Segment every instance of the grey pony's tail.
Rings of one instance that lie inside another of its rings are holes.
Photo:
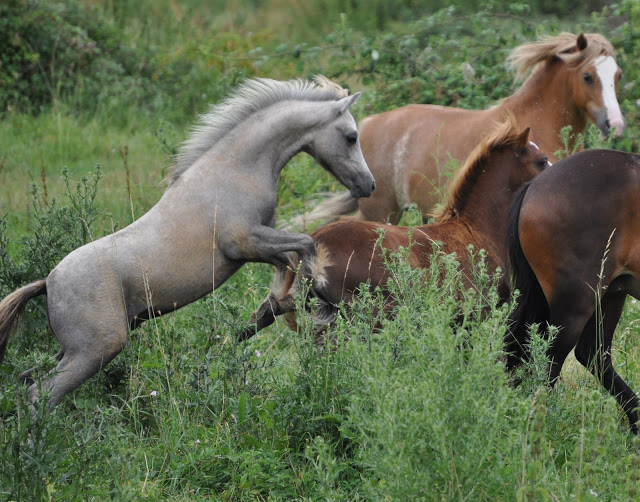
[[[22,311],[28,301],[35,297],[46,294],[46,279],[41,279],[25,286],[9,294],[0,304],[0,365],[3,361],[11,329],[17,317]]]
[[[313,210],[308,213],[293,218],[287,226],[281,229],[290,231],[297,230],[308,227],[311,224],[318,222],[328,223],[336,220],[341,216],[355,212],[358,208],[358,199],[352,196],[348,190],[334,195],[318,204]]]

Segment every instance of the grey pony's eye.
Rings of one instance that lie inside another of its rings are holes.
[[[356,143],[357,139],[358,136],[357,131],[352,131],[346,134],[346,139],[348,143],[352,145]]]

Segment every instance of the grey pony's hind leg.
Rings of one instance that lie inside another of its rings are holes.
[[[29,397],[32,403],[38,400],[41,391],[47,400],[47,409],[50,410],[67,395],[103,368],[122,351],[127,341],[128,327],[125,316],[121,316],[116,312],[114,316],[91,317],[95,314],[95,309],[81,308],[77,306],[73,309],[64,307],[52,308],[52,294],[55,288],[50,288],[50,295],[48,299],[50,327],[60,344],[62,356],[56,367],[52,369],[43,381],[31,385],[28,389]]]
[[[21,373],[18,377],[19,381],[25,385],[30,386],[34,384],[35,382],[32,377],[33,373],[37,372],[39,369],[38,365],[31,368]],[[61,349],[54,357],[59,362],[60,362],[64,354]]]
[[[50,410],[67,395],[103,368],[122,350],[123,345],[108,353],[87,352],[65,351],[58,365],[51,371],[48,379],[42,384],[41,389],[44,393],[49,395],[46,408]],[[40,391],[37,384],[33,383],[28,389],[30,399],[33,403],[38,400]]]

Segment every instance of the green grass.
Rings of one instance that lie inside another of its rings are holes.
[[[114,220],[120,224],[131,221],[131,208],[127,186],[127,174],[121,152],[126,148],[128,152],[126,157],[131,195],[138,216],[155,204],[165,187],[162,180],[169,161],[154,133],[162,123],[154,124],[149,121],[141,123],[132,122],[127,129],[117,129],[94,119],[79,118],[67,112],[54,110],[32,117],[25,115],[11,115],[0,123],[0,157],[2,164],[2,185],[0,189],[0,213],[8,215],[10,227],[15,228],[18,234],[26,231],[30,201],[28,192],[33,183],[44,193],[46,187],[47,197],[64,199],[65,189],[61,176],[63,168],[67,167],[72,178],[77,180],[95,170],[95,165],[100,164],[105,172],[98,199],[100,206],[113,214]]]
[[[0,500],[191,500],[205,498],[217,500],[635,500],[640,473],[639,443],[628,432],[625,414],[595,380],[573,360],[552,392],[544,387],[544,340],[535,337],[535,356],[523,384],[513,389],[500,361],[508,305],[497,308],[495,290],[483,300],[465,291],[461,303],[453,301],[459,285],[450,257],[436,265],[448,275],[443,285],[397,261],[394,265],[396,315],[375,332],[372,326],[377,297],[367,293],[354,307],[354,316],[337,321],[335,347],[316,347],[309,329],[291,334],[280,321],[247,343],[237,344],[233,337],[267,293],[273,269],[265,265],[248,264],[216,292],[176,313],[146,323],[133,332],[123,354],[64,400],[51,414],[30,414],[18,373],[37,364],[51,369],[58,345],[47,327],[43,302],[32,301],[0,367]],[[62,100],[34,115],[7,111],[0,122],[0,288],[3,294],[29,280],[46,275],[56,261],[83,242],[125,225],[151,207],[165,191],[162,179],[170,163],[169,155],[207,104],[221,98],[244,74],[288,78],[322,72],[366,93],[354,111],[358,117],[416,100],[483,107],[512,90],[511,78],[498,63],[509,47],[540,32],[587,29],[606,32],[620,48],[627,83],[635,80],[639,47],[634,6],[623,1],[624,12],[579,21],[537,17],[493,18],[462,9],[404,22],[401,11],[387,20],[394,32],[371,31],[372,15],[339,17],[340,1],[321,5],[282,1],[223,3],[217,11],[204,1],[125,3],[106,0],[86,3],[101,5],[126,46],[144,48],[159,79],[150,84],[152,102],[135,99],[135,85],[109,89],[90,113],[78,107],[79,96]],[[280,221],[310,208],[319,192],[340,190],[338,183],[309,157],[301,154],[285,169],[278,191]],[[640,354],[638,350],[638,303],[629,301],[614,340],[614,363],[634,389],[640,388]],[[621,88],[621,101],[630,129],[614,147],[635,149],[635,90]],[[460,67],[465,61],[484,71],[474,83],[465,82]],[[94,201],[91,197],[97,164],[103,169]],[[376,67],[371,64],[371,50],[386,51]],[[329,9],[326,23],[317,23],[321,9]],[[78,222],[91,219],[89,236]],[[487,319],[477,317],[482,307],[492,310]],[[411,66],[429,56],[427,69]],[[457,325],[461,307],[466,324]]]
[[[4,367],[0,403],[2,427],[0,486],[6,499],[152,498],[188,500],[204,496],[223,500],[288,499],[357,500],[422,498],[428,500],[538,500],[543,494],[588,500],[592,491],[609,500],[629,500],[637,451],[617,404],[588,377],[564,378],[552,392],[540,386],[546,362],[539,354],[533,364],[532,379],[512,389],[499,361],[507,306],[495,308],[495,290],[485,304],[469,291],[463,303],[467,321],[462,329],[452,327],[460,304],[453,299],[459,284],[453,261],[448,259],[437,267],[450,272],[442,285],[403,264],[395,264],[397,315],[373,333],[368,312],[377,305],[374,297],[364,297],[353,320],[340,320],[336,329],[338,343],[331,349],[313,346],[311,333],[295,335],[278,324],[247,344],[236,344],[230,336],[265,292],[260,288],[270,271],[249,266],[212,296],[132,332],[130,343],[114,363],[63,401],[52,414],[32,420],[24,403],[23,388],[14,380],[17,372],[44,358],[27,350],[28,340],[42,335],[24,333],[12,341]],[[476,316],[483,304],[492,307],[492,314],[482,321]],[[32,341],[45,351],[42,340]]]

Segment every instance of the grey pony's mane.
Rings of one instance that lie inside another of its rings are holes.
[[[313,81],[298,79],[287,81],[280,81],[264,78],[248,79],[236,89],[230,96],[220,103],[211,107],[208,113],[201,115],[199,122],[192,130],[188,138],[182,143],[176,156],[174,165],[167,177],[170,187],[180,176],[187,169],[217,142],[242,122],[255,113],[279,102],[295,100],[302,101],[336,101],[349,95],[347,89],[318,74]]]

